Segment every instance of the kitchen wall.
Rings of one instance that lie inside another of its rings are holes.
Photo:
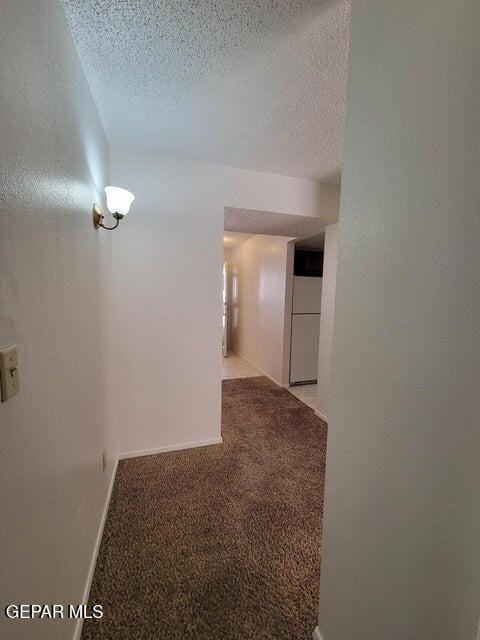
[[[337,235],[338,223],[327,226],[325,233],[324,258],[322,289],[322,294],[319,345],[317,413],[328,422],[330,410],[331,382],[331,362],[333,338],[337,259]]]
[[[115,404],[121,452],[149,451],[193,443],[219,442],[220,436],[222,243],[225,206],[324,217],[328,220],[339,213],[332,209],[332,186],[312,181],[181,159],[112,151],[112,181],[130,188],[137,196],[134,209],[114,239],[114,261],[116,313],[115,337],[122,346],[116,355],[115,367],[117,372]]]
[[[94,230],[91,216],[92,202],[99,201],[108,178],[108,146],[60,5],[56,0],[14,0],[0,3],[0,59],[9,62],[2,65],[0,148],[0,344],[11,342],[18,345],[21,392],[0,406],[1,443],[0,464],[1,611],[7,603],[77,603],[81,601],[117,452],[107,407],[111,284],[111,235]],[[72,621],[10,621],[1,613],[0,636],[6,640],[52,640],[72,637],[74,629]],[[107,451],[107,470],[102,472],[102,453]]]
[[[480,8],[478,0],[405,2],[394,0],[366,0],[353,4],[348,100],[339,234],[332,387],[327,464],[319,629],[324,640],[474,640],[480,615],[480,427],[480,303],[479,292],[480,254],[479,106]]]
[[[293,238],[263,235],[257,235],[233,249],[231,257],[232,285],[232,322],[231,339],[232,349],[280,385],[288,381],[288,367],[284,372],[284,350],[289,351],[289,341],[285,342],[285,332],[286,324],[291,322],[291,296],[287,299],[287,268],[289,243]]]

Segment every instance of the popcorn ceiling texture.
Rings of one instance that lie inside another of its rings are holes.
[[[295,238],[305,238],[318,235],[322,232],[325,226],[325,222],[320,218],[310,217],[301,215],[283,214],[274,212],[260,211],[249,209],[243,209],[231,207],[226,207],[224,211],[224,230],[232,232],[241,232],[255,234],[262,234]]]
[[[252,0],[149,0],[61,0],[111,146],[187,156],[218,163],[288,175],[337,181],[340,173],[347,64],[350,0],[319,1],[297,0],[260,2]]]

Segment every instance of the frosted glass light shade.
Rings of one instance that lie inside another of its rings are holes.
[[[130,209],[130,207],[135,197],[132,193],[125,189],[113,186],[107,186],[105,190],[107,201],[107,207],[112,214],[117,213],[123,216],[127,215]]]

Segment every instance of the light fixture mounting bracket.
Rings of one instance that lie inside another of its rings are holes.
[[[96,229],[97,228],[101,225],[101,224],[104,218],[104,216],[100,207],[96,204],[94,204],[93,207],[93,223]]]
[[[116,224],[112,227],[107,227],[103,224],[104,216],[101,208],[95,203],[93,206],[92,217],[93,215],[93,224],[96,229],[101,228],[108,230],[113,230],[117,228],[121,219],[125,216],[117,212],[113,213],[112,215],[116,220]]]

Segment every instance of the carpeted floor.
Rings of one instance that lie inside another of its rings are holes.
[[[90,603],[103,604],[104,619],[84,621],[82,639],[90,640],[310,640],[317,618],[322,509],[327,428],[314,412],[287,391],[277,387],[265,377],[225,380],[223,384],[223,444],[121,461],[119,467],[91,591]]]

